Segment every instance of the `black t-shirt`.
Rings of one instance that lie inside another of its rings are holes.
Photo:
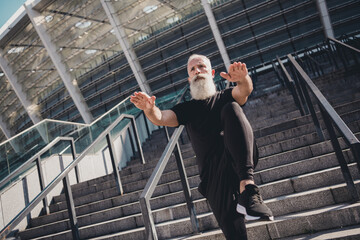
[[[220,158],[224,151],[224,146],[222,137],[220,134],[222,130],[221,123],[221,111],[224,105],[235,100],[232,96],[232,88],[230,88],[216,93],[213,97],[205,100],[191,100],[191,101],[178,104],[171,109],[175,112],[179,125],[185,125],[193,147],[196,154],[200,172],[200,176],[202,179],[208,175],[208,171],[209,163]]]

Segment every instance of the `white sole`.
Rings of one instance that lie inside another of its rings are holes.
[[[261,219],[261,217],[257,216],[252,216],[247,213],[246,208],[242,206],[239,204],[238,203],[236,208],[237,212],[245,216],[245,219],[248,221],[253,221]],[[274,217],[272,216],[268,217],[266,217],[269,221],[273,221],[274,219]]]

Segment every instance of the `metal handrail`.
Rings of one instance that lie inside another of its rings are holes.
[[[343,66],[347,71],[347,66],[349,62],[349,56],[342,50],[350,50],[352,56],[356,64],[359,64],[359,59],[358,59],[360,52],[360,50],[345,43],[338,40],[334,38],[328,37],[327,40],[329,47],[332,51],[332,52],[336,52],[339,58],[343,64]],[[339,46],[338,48],[335,46]]]
[[[138,149],[143,163],[145,163],[137,129],[134,116],[126,114],[123,114],[108,127],[80,154],[76,157],[74,142],[73,138],[65,137],[58,137],[59,141],[64,140],[71,141],[72,145],[71,146],[73,158],[74,160],[58,175],[21,211],[0,231],[0,239],[5,239],[8,234],[37,206],[37,204],[44,200],[53,188],[61,181],[63,181],[65,193],[67,201],[73,239],[80,239],[74,203],[73,199],[68,175],[70,171],[74,169],[79,163],[92,149],[96,145],[101,142],[104,137],[106,138],[111,160],[118,189],[120,194],[123,195],[123,190],[120,178],[120,175],[116,165],[114,149],[110,134],[113,129],[124,119],[130,119],[131,121]],[[51,146],[47,146],[41,151],[42,153],[51,148]],[[26,166],[29,166],[28,161]],[[36,155],[40,156],[39,153]]]
[[[360,50],[347,44],[340,41],[334,38],[330,37],[328,37],[329,40],[335,42],[335,43],[340,45],[355,52],[360,54]]]
[[[56,137],[56,138],[42,149],[35,155],[31,157],[31,158],[21,165],[15,170],[8,175],[2,180],[0,182],[0,189],[4,186],[12,179],[17,175],[24,171],[29,167],[30,167],[33,162],[37,160],[40,156],[50,149],[59,142],[62,141],[70,141],[74,142],[74,139],[71,137]]]
[[[302,88],[301,89],[306,99],[307,104],[309,108],[315,124],[317,126],[317,130],[321,129],[317,119],[316,114],[314,110],[314,106],[308,92],[311,92],[320,108],[321,113],[328,132],[330,136],[330,139],[336,155],[349,191],[352,197],[353,201],[359,201],[360,199],[345,159],[333,126],[337,127],[336,128],[344,139],[346,144],[350,147],[360,172],[360,143],[354,134],[348,127],[320,91],[294,58],[291,54],[287,55],[287,56],[295,70],[300,76],[299,80],[300,80]]]
[[[148,181],[142,193],[141,193],[139,201],[144,223],[147,239],[157,240],[158,238],[153,217],[150,203],[150,199],[153,194],[156,187],[159,181],[172,154],[174,153],[177,165],[179,172],[180,178],[184,193],[194,233],[199,233],[199,225],[198,221],[196,217],[196,213],[193,202],[192,197],[182,156],[179,143],[179,139],[184,128],[181,124],[173,133],[171,138],[169,139],[168,129],[165,126],[165,131],[168,143]],[[181,94],[180,98],[175,98],[179,104],[182,101],[186,93],[190,89],[187,87],[185,87],[185,91]]]
[[[299,109],[302,116],[306,114],[305,113],[307,110],[307,108],[303,109],[303,108],[300,102],[301,100],[296,90],[296,84],[286,69],[281,60],[278,56],[276,57],[280,67],[283,77],[283,81],[284,81],[286,86],[290,91],[293,97],[294,101],[296,105]],[[275,64],[274,63],[274,68],[277,69]]]
[[[152,239],[157,240],[158,238],[153,217],[152,214],[150,202],[150,199],[171,156],[174,151],[181,181],[183,187],[193,229],[195,233],[199,233],[199,224],[196,215],[195,209],[192,200],[191,192],[189,186],[183,161],[179,145],[178,140],[185,126],[181,125],[175,130],[160,159],[150,177],[141,195],[139,200],[144,223],[147,236],[147,239]]]

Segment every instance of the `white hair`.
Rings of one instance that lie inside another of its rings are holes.
[[[209,58],[204,55],[196,54],[192,54],[188,59],[187,66],[188,66],[191,60],[195,58],[202,58],[208,65],[209,69],[213,69],[211,67],[211,62]]]

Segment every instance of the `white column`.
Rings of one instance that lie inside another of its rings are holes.
[[[335,38],[334,36],[334,32],[332,26],[326,3],[326,1],[324,0],[316,0],[316,2],[320,17],[324,30],[325,36]]]
[[[25,2],[24,6],[27,13],[35,29],[46,49],[65,86],[81,115],[83,119],[86,124],[91,124],[93,117],[77,84],[76,79],[72,79],[70,72],[62,61],[62,57],[56,50],[56,46],[52,41],[44,26],[43,27],[44,17],[37,11],[32,9],[31,5],[27,5]]]
[[[202,5],[204,9],[206,15],[215,40],[222,58],[226,68],[226,71],[228,71],[230,64],[231,64],[230,59],[226,50],[226,49],[225,45],[221,37],[221,34],[218,28],[215,18],[208,0],[201,0]]]
[[[135,52],[132,47],[128,40],[124,29],[118,19],[112,15],[116,12],[111,2],[103,0],[100,1],[110,22],[115,32],[115,34],[118,40],[127,60],[138,83],[141,91],[145,92],[151,96],[151,91],[150,87],[146,81],[146,78]]]
[[[7,124],[4,122],[2,117],[0,115],[0,127],[7,139],[10,139],[12,136],[13,135],[11,130],[9,129]],[[8,143],[11,145],[15,152],[21,152],[21,147],[19,147],[19,144],[14,141],[9,141]]]
[[[18,98],[28,114],[34,125],[42,120],[41,115],[33,106],[33,104],[27,99],[26,94],[22,89],[22,87],[18,80],[17,76],[14,74],[12,69],[9,65],[7,61],[4,57],[4,53],[3,50],[0,50],[0,66],[2,69],[9,82]]]
[[[0,127],[7,139],[11,138],[11,131],[8,127],[7,125],[3,120],[2,116],[0,116]]]

